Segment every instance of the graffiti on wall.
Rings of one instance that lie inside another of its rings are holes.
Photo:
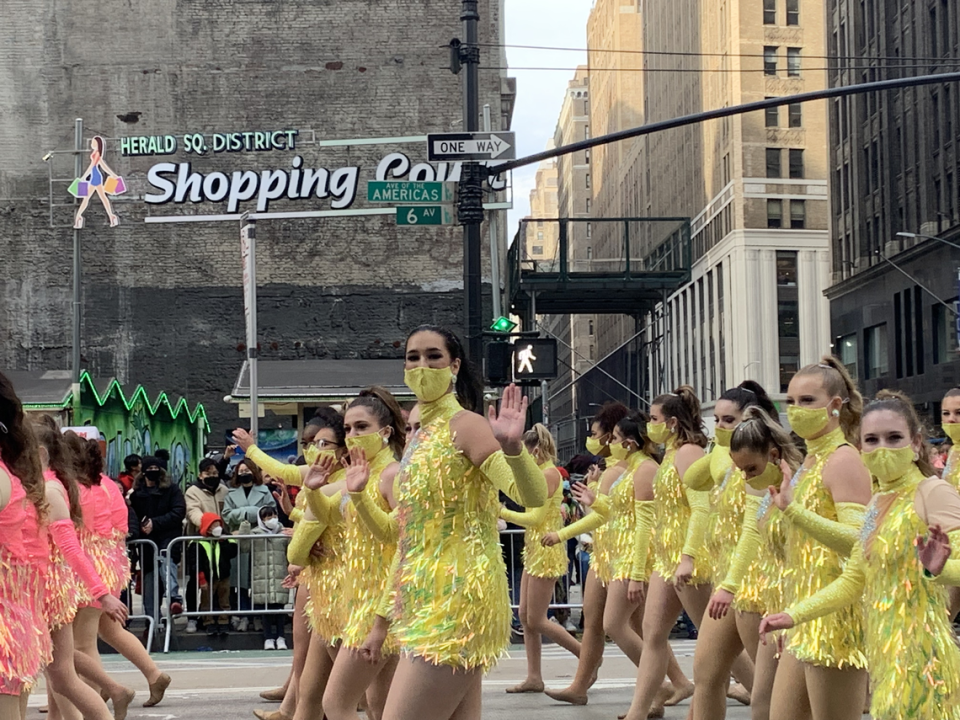
[[[203,437],[208,429],[205,411],[199,404],[191,412],[185,400],[172,404],[164,392],[152,404],[143,387],[138,385],[129,399],[114,379],[102,393],[85,372],[81,379],[80,401],[76,404],[74,423],[78,425],[92,425],[98,428],[106,445],[105,472],[115,479],[123,468],[123,459],[129,454],[150,455],[163,448],[170,453],[169,475],[179,484],[196,476],[199,462],[203,455]]]

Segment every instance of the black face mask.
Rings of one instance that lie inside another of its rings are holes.
[[[162,471],[158,470],[149,470],[144,472],[145,477],[150,481],[155,483],[160,481],[162,477]]]
[[[251,473],[249,474],[242,474],[238,475],[239,482],[243,485],[249,485],[253,484],[254,480],[253,474]]]
[[[209,489],[214,490],[219,487],[220,483],[220,478],[217,476],[209,476],[201,478],[201,481],[204,486]]]

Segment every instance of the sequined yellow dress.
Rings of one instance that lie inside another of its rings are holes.
[[[595,501],[585,516],[561,529],[558,534],[561,544],[582,534],[592,533],[592,544],[589,569],[604,586],[608,584],[612,577],[612,555],[608,536],[604,528],[611,514],[610,497],[600,491],[600,481],[588,483],[588,488],[595,494]]]
[[[730,565],[731,558],[740,536],[746,500],[746,486],[743,472],[731,463],[719,478],[715,478],[716,483],[710,494],[710,513],[707,521],[704,540],[703,563],[708,569],[709,575],[717,581],[725,578]],[[715,448],[712,454],[721,451],[729,457],[729,450],[725,448]]]
[[[421,403],[421,429],[406,453],[397,484],[398,548],[390,585],[392,593],[391,625],[404,655],[459,669],[490,669],[503,654],[509,642],[511,616],[504,563],[496,523],[500,507],[498,490],[502,490],[526,507],[538,507],[547,501],[544,476],[526,451],[514,459],[497,451],[478,468],[455,446],[449,420],[463,411],[451,393],[433,403]]]
[[[719,587],[734,594],[733,608],[740,612],[764,615],[779,612],[783,605],[784,546],[785,540],[784,519],[769,493],[760,498],[749,494],[745,500],[744,519],[740,537],[725,577]]]
[[[960,489],[960,446],[953,445],[948,454],[947,460],[942,473],[942,479],[954,487]]]
[[[345,524],[340,513],[340,517],[329,517],[317,520],[324,526],[320,539],[325,551],[321,558],[310,556],[309,564],[302,573],[300,580],[308,588],[309,598],[305,610],[312,631],[332,644],[340,639],[346,624],[347,610],[343,589],[346,568],[344,535]],[[329,484],[333,485],[343,480],[344,472],[342,468],[331,475]],[[331,497],[338,504],[348,502],[349,498],[339,492]],[[309,490],[301,490],[300,495],[305,495],[309,505]]]
[[[565,544],[561,543],[547,548],[541,544],[543,537],[550,532],[559,532],[564,525],[560,509],[563,498],[563,485],[560,483],[548,502],[540,508],[519,512],[501,509],[500,514],[502,519],[525,528],[524,538],[523,559],[524,570],[531,576],[541,578],[560,578],[567,572],[568,561]],[[557,467],[552,463],[547,462],[539,466],[544,473]]]
[[[611,550],[611,581],[626,581],[631,579],[634,559],[634,547],[636,540],[637,524],[635,514],[635,499],[634,476],[642,463],[651,459],[648,455],[638,450],[627,457],[627,468],[611,486],[608,493],[611,507],[610,518],[606,526]]]
[[[702,551],[704,525],[698,521],[691,522],[692,507],[697,507],[699,517],[706,519],[708,515],[709,492],[685,487],[675,464],[678,447],[670,444],[654,480],[654,522],[655,532],[651,546],[654,571],[667,582],[672,584],[676,570],[684,554],[694,557],[694,571],[689,584],[696,585],[710,583],[709,567],[705,566],[700,555]]]
[[[830,613],[842,613],[852,605],[865,608],[866,650],[872,690],[871,715],[879,720],[908,720],[934,718],[938,720],[960,720],[960,654],[949,618],[945,588],[925,574],[915,546],[916,537],[927,532],[927,522],[917,514],[915,503],[918,486],[926,480],[915,465],[910,473],[894,482],[882,485],[868,507],[867,517],[859,540],[840,577],[815,595],[785,610],[798,623],[805,623]]]
[[[789,631],[787,648],[798,660],[819,666],[844,669],[865,667],[862,609],[856,604],[836,613],[799,626]],[[785,527],[784,597],[787,603],[792,605],[817,593],[841,575],[844,561],[842,554],[816,540],[791,520]],[[791,506],[837,523],[839,519],[834,501],[824,485],[822,474],[827,461],[838,448],[846,444],[842,431],[838,429],[822,437],[807,441],[808,457],[813,456],[815,461],[807,468],[801,467],[791,481],[793,496]],[[788,505],[787,519],[792,509]]]

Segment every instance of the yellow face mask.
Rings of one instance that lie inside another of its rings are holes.
[[[909,445],[901,448],[890,448],[882,447],[860,455],[868,471],[880,481],[881,486],[888,485],[906,475],[915,462],[916,453],[913,447]]]
[[[417,367],[404,371],[404,382],[414,393],[421,402],[429,403],[438,400],[447,393],[453,380],[453,374],[450,367],[440,368]]]
[[[599,438],[593,437],[588,437],[585,444],[588,452],[592,455],[600,455],[602,450],[603,446]]]
[[[349,450],[356,448],[360,448],[363,452],[368,462],[372,460],[387,445],[387,439],[377,432],[359,436],[346,438],[346,445]]]
[[[321,450],[311,443],[304,451],[304,458],[308,465],[313,465],[317,463],[321,457],[327,455],[335,459],[336,455],[336,451],[331,449]]]
[[[715,436],[716,444],[720,447],[728,448],[730,446],[734,430],[730,429],[717,427],[715,430]]]
[[[960,423],[945,423],[941,426],[944,432],[954,444],[960,444]]]
[[[664,444],[668,441],[672,434],[664,421],[659,423],[648,423],[646,427],[648,436],[655,444]]]
[[[610,447],[610,457],[618,462],[626,459],[630,453],[632,448],[629,445],[625,447],[623,444],[612,444]]]
[[[826,407],[818,408],[811,408],[791,404],[788,408],[788,420],[793,431],[802,438],[809,439],[817,435],[825,429],[829,422],[829,415]]]
[[[746,480],[747,484],[752,488],[756,490],[765,490],[771,486],[779,488],[783,480],[783,474],[780,465],[769,462],[762,473],[752,478]]]

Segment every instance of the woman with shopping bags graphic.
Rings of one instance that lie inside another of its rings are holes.
[[[93,194],[98,195],[109,218],[110,226],[115,227],[120,223],[117,215],[113,213],[108,194],[117,195],[125,191],[125,185],[122,178],[115,173],[106,163],[103,158],[104,150],[104,141],[102,137],[96,136],[91,139],[90,163],[82,175],[74,181],[69,190],[75,196],[81,198],[81,203],[76,213],[75,218],[74,228],[79,229],[85,224],[83,215]]]

